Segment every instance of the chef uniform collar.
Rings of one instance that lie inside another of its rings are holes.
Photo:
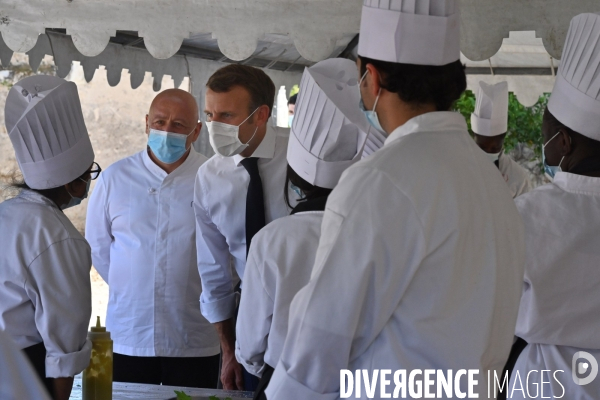
[[[366,139],[371,129],[366,118],[357,106],[360,101],[356,65],[352,61],[338,58],[322,61],[305,70],[301,81],[288,148],[287,159],[289,164],[299,176],[312,185],[331,189],[336,186],[344,170],[361,158]]]
[[[37,75],[25,78],[12,87],[6,99],[5,112],[5,124],[15,151],[17,160],[26,184],[31,188],[41,190],[59,187],[73,181],[84,173],[94,162],[94,154],[85,124],[76,85],[54,76]]]

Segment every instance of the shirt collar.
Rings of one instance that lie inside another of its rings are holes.
[[[59,207],[50,199],[34,190],[22,189],[17,197],[36,203],[48,205],[57,208]]]
[[[553,184],[557,186],[565,191],[575,193],[583,194],[600,195],[600,178],[596,177],[591,177],[563,172],[558,172],[553,180]]]
[[[395,129],[385,140],[384,146],[388,145],[394,141],[410,134],[417,132],[431,132],[464,131],[468,130],[466,122],[464,118],[460,113],[454,112],[429,112],[413,118],[408,121],[403,125]]]
[[[167,176],[176,174],[176,172],[184,170],[189,164],[193,162],[197,153],[192,145],[190,149],[188,156],[185,161],[170,174],[168,174],[161,168],[150,158],[149,153],[150,149],[147,147],[145,151],[142,152],[142,156],[143,162],[147,169],[154,175],[163,181]]]
[[[250,157],[270,159],[274,157],[276,140],[276,131],[271,125],[267,125],[267,129],[265,135],[263,139],[259,145]],[[236,155],[232,157],[234,161],[236,166],[239,166],[241,161],[246,158],[240,155]]]

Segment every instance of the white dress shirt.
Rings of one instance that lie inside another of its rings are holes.
[[[19,348],[11,339],[11,338],[0,330],[0,399],[5,400],[25,400],[29,399],[40,400],[51,400],[45,389],[31,365]]]
[[[567,173],[559,171],[551,184],[544,185],[515,200],[524,222],[526,235],[526,262],[523,292],[515,334],[529,343],[519,357],[512,376],[513,380],[518,370],[524,387],[528,371],[536,370],[564,370],[557,375],[564,389],[551,377],[544,376],[544,396],[559,398],[564,394],[564,399],[600,399],[600,376],[590,384],[583,386],[575,385],[572,378],[572,357],[578,351],[590,352],[600,363],[600,297],[598,293],[600,282],[600,179]],[[531,374],[529,380],[529,390],[533,397],[536,383],[541,386],[541,374]],[[515,392],[513,398],[523,399],[521,392]]]
[[[533,186],[531,181],[529,172],[510,157],[503,152],[501,153],[499,160],[499,170],[507,183],[514,198],[526,193],[533,189]]]
[[[91,267],[90,246],[60,209],[50,200],[34,191],[24,190],[18,196],[0,204],[0,219],[2,228],[0,232],[0,262],[0,331],[6,332],[21,349],[43,342],[46,349],[46,376],[50,378],[74,376],[86,368],[90,361],[91,343],[86,339],[91,313],[91,296],[90,271]]]
[[[226,157],[215,155],[200,168],[197,175],[194,194],[194,208],[196,216],[198,267],[202,280],[203,291],[200,300],[203,315],[213,324],[233,317],[236,305],[236,297],[234,291],[235,280],[231,266],[232,262],[238,277],[243,277],[246,260],[245,210],[247,193],[250,176],[246,170],[240,163],[244,158],[240,156]],[[284,191],[287,163],[286,159],[289,129],[275,128],[268,125],[265,137],[251,156],[259,158],[258,167],[262,182],[265,205],[265,218],[267,223],[289,214],[290,210],[284,199]],[[293,191],[288,189],[290,199],[295,199]]]
[[[413,118],[390,134],[383,148],[346,170],[327,203],[316,261],[309,284],[299,291],[291,304],[288,334],[281,358],[266,392],[268,399],[305,400],[336,399],[340,397],[340,369],[368,369],[370,377],[374,369],[407,369],[407,375],[414,369],[479,369],[479,398],[486,398],[486,370],[494,370],[500,375],[511,349],[522,284],[524,251],[522,222],[506,185],[496,168],[470,138],[464,118],[459,113],[435,112]],[[466,378],[459,385],[466,392]],[[364,384],[361,398],[367,399]],[[378,381],[375,394],[381,389]]]
[[[261,377],[266,363],[274,368],[279,361],[287,333],[290,304],[296,293],[307,284],[310,278],[319,241],[323,212],[319,211],[309,211],[281,218],[264,227],[253,239],[243,279],[244,284],[237,323],[236,359],[248,372]]]
[[[198,301],[201,291],[201,283],[197,268],[195,224],[192,204],[194,180],[198,169],[207,159],[192,148],[185,162],[169,175],[156,165],[145,150],[115,163],[101,174],[89,201],[86,225],[86,236],[91,245],[94,266],[109,286],[109,298],[106,325],[112,336],[116,353],[132,356],[191,357],[215,356],[220,350],[216,329],[201,315]]]

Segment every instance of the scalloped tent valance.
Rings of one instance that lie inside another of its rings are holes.
[[[3,6],[0,12],[0,31],[7,46],[13,51],[26,52],[32,48],[46,28],[63,29],[72,37],[75,46],[84,56],[95,56],[101,53],[118,30],[135,31],[143,40],[148,51],[156,58],[165,59],[175,54],[185,42],[200,34],[209,34],[225,57],[235,61],[245,60],[259,51],[258,44],[267,34],[285,35],[292,41],[299,55],[306,60],[315,62],[327,58],[339,47],[349,42],[359,30],[362,0],[198,0],[2,0]],[[559,59],[570,19],[581,12],[600,12],[600,4],[595,0],[461,0],[462,51],[470,60],[486,60],[495,54],[510,31],[535,30],[550,55]],[[384,2],[401,4],[402,0],[379,0]]]

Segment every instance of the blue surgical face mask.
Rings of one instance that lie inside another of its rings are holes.
[[[378,116],[376,111],[376,107],[381,93],[381,88],[380,88],[372,110],[366,110],[364,103],[361,95],[361,101],[360,99],[359,107],[364,114],[371,126],[379,132],[387,136],[387,134],[382,127],[379,121]],[[359,82],[359,89],[360,91],[361,84],[369,70],[367,70]]]
[[[292,115],[289,115],[288,120],[288,125],[291,129],[292,125],[292,124],[294,117],[293,113]]]
[[[303,193],[301,189],[295,185],[290,183],[290,188],[297,194],[298,198],[302,198],[303,197]]]
[[[62,211],[63,210],[79,205],[85,198],[87,198],[91,182],[91,179],[86,182],[86,187],[84,195],[81,198],[73,196],[67,189],[67,192],[71,197],[70,201],[66,204],[64,204],[60,207]],[[85,182],[83,179],[79,178],[81,180]]]
[[[151,129],[148,138],[148,146],[157,159],[166,164],[172,164],[180,160],[189,149],[186,147],[187,137],[193,133],[195,128],[187,135]]]
[[[545,154],[545,147],[555,138],[561,133],[559,132],[543,145],[542,152],[542,157],[544,168],[544,172],[546,176],[549,180],[553,180],[557,172],[562,172],[561,165],[564,159],[564,155],[562,158],[558,166],[549,166],[546,161]]]

